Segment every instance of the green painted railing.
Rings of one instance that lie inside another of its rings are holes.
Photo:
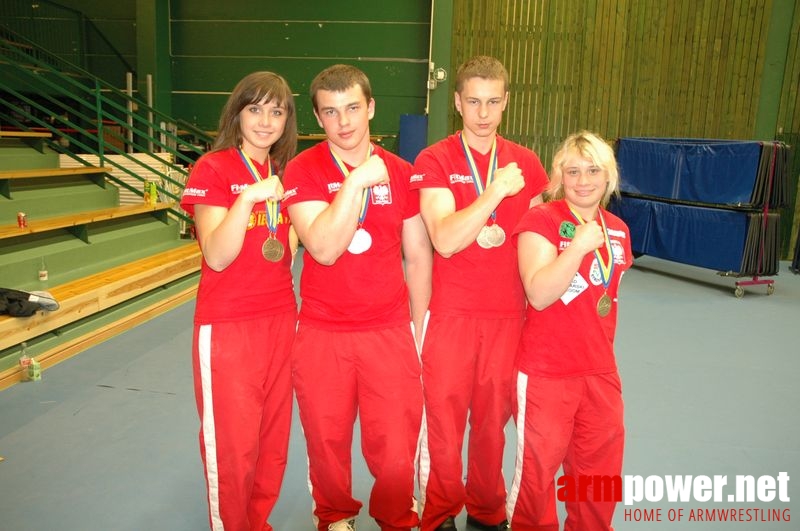
[[[160,178],[159,192],[177,203],[190,166],[214,140],[202,131],[191,129],[131,96],[4,27],[0,27],[0,121],[4,128],[12,127],[24,131],[44,131],[52,133],[52,138],[45,141],[49,147],[87,165],[79,154],[96,154],[102,166],[113,167],[139,181],[146,180],[137,172]],[[163,171],[131,155],[135,153],[147,153],[168,171]],[[143,186],[133,186],[109,174],[109,179],[139,195],[143,194]],[[186,221],[191,220],[177,208],[173,213]],[[120,158],[126,161],[124,165],[116,161]]]

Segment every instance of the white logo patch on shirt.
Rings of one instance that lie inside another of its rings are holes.
[[[612,253],[614,257],[614,264],[625,264],[625,257],[624,250],[622,245],[619,241],[615,240],[611,240],[611,245]]]
[[[371,203],[377,205],[387,205],[392,204],[392,198],[391,189],[389,185],[385,184],[377,184],[372,187],[371,198]]]
[[[577,271],[568,289],[560,298],[563,303],[567,305],[579,295],[587,289],[589,284]]]
[[[597,286],[602,284],[602,279],[600,267],[597,258],[595,257],[592,262],[590,269],[590,280],[593,285]]]

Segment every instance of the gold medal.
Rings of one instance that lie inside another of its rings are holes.
[[[610,312],[612,304],[612,300],[605,292],[598,301],[597,306],[597,311],[600,317],[606,317]]]
[[[282,243],[275,238],[279,216],[280,208],[280,201],[265,200],[265,211],[269,233],[268,239],[262,245],[262,255],[267,261],[274,262],[278,262],[282,260],[285,251]],[[240,146],[238,151],[241,158],[253,178],[257,183],[263,180],[258,169],[250,158]],[[267,157],[268,171],[269,176],[273,175],[272,165],[271,160]],[[251,212],[251,220],[254,220],[253,215]]]
[[[601,208],[597,212],[603,232],[605,247],[608,258],[608,263],[604,262],[599,249],[595,249],[594,254],[603,286],[607,290],[612,280],[614,269],[614,256],[608,232],[602,212]],[[597,302],[597,312],[600,317],[605,317],[610,313],[612,305],[612,300],[605,290],[604,293]],[[581,216],[570,207],[570,211],[577,221],[582,225],[585,223]],[[565,229],[561,237],[567,237],[566,232],[572,232],[563,222],[561,229]],[[573,234],[568,236],[569,237],[575,236]]]
[[[487,241],[494,247],[498,247],[502,246],[506,239],[505,231],[499,225],[495,224],[488,228],[487,237]]]
[[[276,239],[271,237],[266,240],[262,246],[262,254],[265,259],[271,262],[278,262],[282,260],[285,250],[283,244]]]
[[[490,227],[486,226],[483,226],[480,231],[476,239],[476,243],[483,249],[490,249],[495,246],[490,242]]]

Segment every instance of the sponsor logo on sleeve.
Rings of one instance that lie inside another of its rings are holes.
[[[183,196],[186,197],[205,197],[207,193],[208,189],[203,189],[191,187],[184,189]]]
[[[449,180],[450,184],[473,184],[473,179],[471,175],[449,174]]]

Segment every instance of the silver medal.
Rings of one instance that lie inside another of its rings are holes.
[[[364,229],[359,227],[356,231],[347,249],[351,254],[361,254],[369,249],[372,243],[372,236]]]
[[[493,247],[493,246],[489,239],[489,226],[483,226],[480,231],[476,239],[476,243],[483,249],[489,249]]]
[[[495,224],[489,227],[488,226],[487,237],[487,241],[494,247],[498,247],[502,246],[506,239],[505,231],[499,225]]]

